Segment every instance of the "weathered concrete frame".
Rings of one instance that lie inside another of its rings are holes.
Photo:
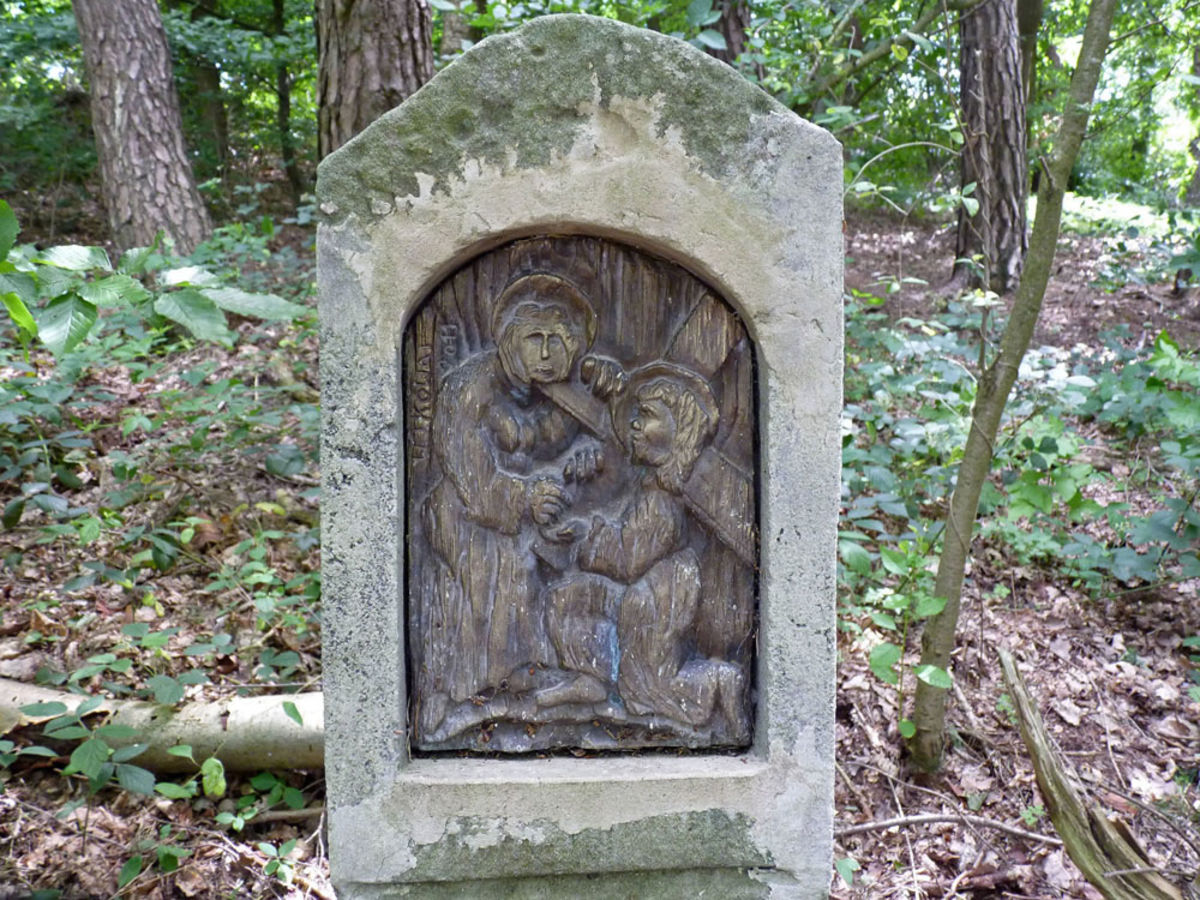
[[[833,789],[835,532],[839,499],[842,326],[841,155],[837,141],[779,106],[728,68],[678,41],[603,20],[557,15],[482,44],[321,166],[319,266],[322,336],[326,751],[333,877],[343,897],[516,895],[549,891],[571,896],[608,896],[628,879],[659,896],[693,896],[698,884],[726,896],[824,897],[830,876]],[[735,305],[757,347],[761,555],[757,720],[753,748],[743,755],[522,759],[411,758],[407,750],[404,636],[405,496],[400,354],[405,325],[432,288],[464,262],[513,238],[544,233],[584,233],[617,239],[683,264]],[[454,883],[496,878],[489,888]]]

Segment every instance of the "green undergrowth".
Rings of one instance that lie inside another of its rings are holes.
[[[0,336],[0,563],[16,583],[14,616],[28,617],[21,639],[45,658],[36,680],[75,691],[139,697],[172,706],[214,684],[239,689],[298,689],[318,678],[320,573],[314,552],[319,540],[317,482],[318,410],[315,377],[315,322],[311,255],[281,243],[270,218],[224,226],[189,258],[176,257],[157,245],[128,251],[114,261],[99,247],[65,246],[45,249],[17,242],[17,224],[6,204],[0,203],[0,296],[8,315]]]
[[[1183,350],[1164,331],[1150,347],[1136,349],[1118,332],[1095,348],[1033,347],[1026,356],[997,443],[992,477],[983,494],[969,590],[1005,596],[1016,571],[1026,580],[1051,579],[1097,601],[1119,592],[1152,589],[1200,576],[1200,514],[1196,502],[1200,485],[1200,358]],[[991,349],[1002,327],[984,299],[967,297],[928,319],[889,319],[883,299],[859,292],[847,299],[846,402],[843,420],[843,511],[839,534],[840,628],[854,636],[878,678],[902,688],[906,682],[901,664],[911,626],[944,607],[932,592],[944,518],[970,420],[982,340]],[[911,675],[939,686],[951,686],[949,673],[926,668]]]
[[[1173,282],[1177,291],[1184,289],[1200,275],[1200,209],[1159,208],[1114,197],[1091,197],[1068,193],[1064,200],[1063,233],[1094,236],[1102,246],[1090,285],[1111,293],[1129,286],[1144,286],[1165,281]],[[1030,222],[1036,207],[1035,197],[1030,204]]]
[[[68,784],[60,819],[116,788],[185,805],[184,820],[207,806],[217,827],[240,833],[262,812],[280,806],[298,810],[312,797],[311,779],[297,773],[228,780],[218,758],[195,759],[186,745],[169,750],[195,767],[191,777],[159,780],[137,762],[146,745],[129,727],[108,720],[104,698],[144,699],[169,708],[217,694],[297,691],[319,687],[320,612],[319,525],[317,486],[318,409],[311,231],[298,251],[282,239],[269,217],[224,226],[186,259],[156,246],[130,250],[114,260],[101,247],[21,245],[12,211],[0,204],[0,453],[0,569],[13,587],[3,621],[39,663],[36,682],[88,697],[76,710],[56,701],[22,707],[23,728],[6,719],[0,738],[0,783],[49,759]],[[118,880],[121,890],[174,870],[192,851],[170,823],[131,844]],[[293,843],[258,843],[267,877],[290,882]],[[295,704],[283,701],[284,712],[299,722]]]

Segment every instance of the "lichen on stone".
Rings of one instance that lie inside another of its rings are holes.
[[[536,19],[515,32],[490,37],[468,51],[404,103],[383,116],[320,165],[317,194],[327,222],[339,222],[352,213],[364,224],[388,214],[397,197],[420,196],[418,172],[433,177],[433,191],[448,191],[470,159],[499,169],[544,167],[571,149],[597,100],[604,110],[618,97],[637,102],[653,99],[659,111],[655,137],[664,140],[669,131],[678,135],[684,150],[700,170],[719,179],[735,164],[742,165],[753,119],[784,108],[729,67],[675,38],[601,18],[579,15],[558,15]]]

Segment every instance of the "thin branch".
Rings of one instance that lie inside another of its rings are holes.
[[[857,834],[889,829],[895,827],[926,824],[947,823],[963,823],[979,827],[988,828],[1027,840],[1057,847],[1062,846],[1061,840],[983,817],[964,814],[919,814],[921,815],[904,816],[836,829],[834,833],[835,838],[839,839]]]
[[[324,805],[316,805],[316,806],[298,809],[287,809],[269,810],[258,813],[246,822],[257,825],[263,823],[286,822],[300,822],[322,817],[326,811]]]
[[[846,66],[828,76],[813,87],[805,91],[806,96],[814,99],[823,95],[890,53],[893,46],[911,47],[915,42],[910,35],[922,33],[943,10],[936,5],[931,5],[913,23],[910,27],[895,35],[890,36]],[[949,4],[949,9],[956,12],[969,10],[978,5],[983,0],[955,0]],[[810,101],[800,106],[811,105]]]
[[[1136,27],[1115,37],[1110,41],[1110,45],[1114,45],[1135,36],[1144,31],[1157,26],[1164,24],[1168,16],[1164,15]],[[1200,0],[1193,0],[1177,10],[1169,10],[1168,15],[1178,12],[1182,14],[1195,7],[1200,5]]]

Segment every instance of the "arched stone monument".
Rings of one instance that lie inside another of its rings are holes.
[[[824,896],[830,877],[833,761],[834,591],[841,385],[841,161],[839,145],[721,64],[679,41],[607,20],[557,15],[483,42],[322,164],[319,175],[326,740],[332,874],[342,896],[444,895],[689,896],[706,887],[724,896]]]

